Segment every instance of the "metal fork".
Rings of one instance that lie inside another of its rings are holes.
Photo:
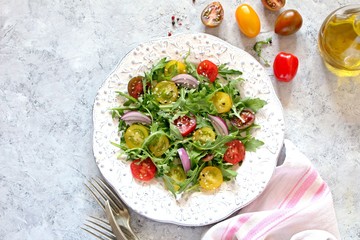
[[[115,236],[112,232],[110,225],[104,220],[96,217],[90,216],[89,219],[86,219],[86,223],[83,225],[87,227],[82,227],[80,228],[92,235],[98,239],[104,240],[116,240]]]
[[[132,240],[139,240],[130,225],[130,215],[128,210],[125,205],[120,199],[117,195],[115,191],[107,182],[102,180],[99,178],[95,179],[93,178],[89,181],[89,185],[85,184],[85,185],[90,192],[98,203],[103,209],[105,212],[105,201],[108,200],[112,209],[114,215],[120,228],[123,232],[127,239]]]

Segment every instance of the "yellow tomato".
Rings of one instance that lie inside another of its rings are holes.
[[[174,82],[170,81],[160,81],[155,87],[153,92],[155,96],[157,101],[162,104],[169,104],[176,101],[178,98],[178,88]]]
[[[149,136],[149,132],[147,128],[142,125],[137,124],[133,124],[126,130],[124,136],[126,145],[130,148],[138,148],[142,146],[142,144],[147,137]]]
[[[212,166],[207,166],[200,172],[199,177],[199,183],[201,188],[205,190],[214,190],[220,187],[223,182],[223,176],[221,171],[219,168]]]
[[[178,184],[186,180],[186,172],[185,174],[183,167],[181,165],[177,165],[173,167],[172,167],[167,175],[174,180],[174,183],[172,184],[176,192],[177,191],[178,191],[180,187]]]
[[[232,102],[231,98],[227,93],[221,92],[216,92],[212,99],[214,105],[218,113],[224,113],[229,112],[232,106]]]
[[[209,141],[214,141],[216,136],[215,132],[209,127],[203,127],[201,128],[200,128],[194,132],[193,139],[194,141],[198,141],[202,143],[205,143]]]
[[[164,72],[165,76],[174,75],[185,73],[186,73],[186,65],[183,63],[179,61],[174,60],[170,60],[165,66]]]
[[[166,135],[162,135],[155,137],[150,143],[148,147],[149,147],[150,151],[155,155],[153,156],[159,157],[163,154],[168,150],[170,145],[168,137]]]
[[[241,4],[236,10],[235,15],[238,25],[242,33],[251,38],[255,37],[259,34],[261,27],[260,20],[258,15],[256,12],[250,5],[246,4]]]

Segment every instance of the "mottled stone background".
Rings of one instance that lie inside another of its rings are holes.
[[[323,66],[317,47],[317,34],[323,19],[332,11],[340,6],[358,1],[351,0],[326,1],[322,0],[288,1],[284,9],[297,9],[305,20],[299,33],[285,37],[276,36],[273,31],[274,22],[278,14],[264,9],[260,0],[251,3],[260,16],[262,23],[262,32],[256,39],[248,39],[239,32],[234,16],[237,5],[246,1],[221,1],[225,11],[225,20],[218,29],[205,29],[200,20],[200,12],[211,1],[197,0],[159,0],[155,1],[131,0],[57,0],[51,1],[31,0],[0,0],[0,239],[91,239],[80,228],[88,215],[101,216],[105,215],[83,186],[86,180],[99,174],[92,152],[92,105],[98,88],[125,54],[140,43],[155,38],[186,32],[205,32],[221,38],[255,56],[251,46],[257,41],[272,36],[274,45],[264,48],[263,57],[272,60],[279,51],[289,51],[297,55],[300,61],[298,74],[291,83],[279,83],[274,80],[271,68],[267,69],[279,98],[283,105],[286,127],[286,137],[295,143],[312,161],[332,190],[339,226],[343,239],[360,239],[360,199],[358,183],[360,179],[360,79],[339,79],[331,75]],[[141,239],[198,239],[206,227],[190,228],[154,222],[133,213],[132,224]],[[180,20],[172,27],[171,20],[173,15]]]

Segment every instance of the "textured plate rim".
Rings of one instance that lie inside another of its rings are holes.
[[[136,212],[150,219],[160,222],[170,223],[178,225],[187,226],[202,226],[212,224],[225,219],[230,216],[235,212],[249,204],[257,198],[263,191],[267,185],[271,177],[276,166],[276,161],[281,149],[283,143],[284,137],[284,131],[283,129],[279,137],[280,141],[279,146],[276,150],[274,154],[272,168],[268,170],[269,176],[260,191],[256,194],[244,204],[238,206],[230,211],[227,211],[222,217],[205,221],[192,222],[180,221],[170,218],[159,218],[156,216],[150,215],[145,212],[140,211],[132,207],[132,203],[125,200],[125,203],[130,207]],[[252,58],[252,61],[256,62],[258,61],[245,51],[238,48],[228,43],[221,39],[208,34],[202,33],[188,33],[182,34],[174,35],[170,37],[165,37],[154,39],[144,43],[139,44],[139,46],[144,45],[149,45],[168,40],[172,40],[177,38],[181,38],[188,37],[189,39],[199,37],[203,37],[209,39],[210,43],[211,41],[220,43],[228,48],[232,50],[241,52],[243,54],[247,54],[247,58]],[[282,113],[282,107],[280,102],[276,95],[275,91],[271,82],[268,76],[266,80],[268,88],[272,97],[273,103],[281,112],[281,116],[282,126],[284,121]],[[104,177],[117,191],[120,196],[122,196],[121,191],[117,187],[115,183],[115,179],[113,175],[109,176],[109,171],[106,171],[98,162],[95,157],[95,159],[100,171]],[[124,59],[128,57],[130,53],[132,53],[136,47],[127,53],[118,63],[113,71],[109,75],[102,84],[98,91],[103,89],[108,79],[115,74],[120,65]],[[94,131],[93,142],[95,142],[95,111],[97,101],[95,97],[93,108],[93,117]],[[93,144],[93,151],[95,156],[95,148]],[[262,66],[264,73],[262,74],[266,75]]]

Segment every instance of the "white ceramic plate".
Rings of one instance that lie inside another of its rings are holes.
[[[124,202],[136,212],[153,220],[187,226],[200,226],[214,223],[226,218],[252,201],[263,191],[273,173],[278,155],[283,144],[284,132],[284,124],[282,108],[276,96],[270,80],[261,64],[246,52],[231,45],[213,36],[205,34],[182,34],[152,41],[141,44],[126,55],[106,80],[99,90],[94,103],[93,114],[94,131],[93,140],[93,149],[96,162],[102,174],[118,192]],[[256,123],[260,125],[262,129],[257,129],[253,134],[257,139],[262,140],[265,144],[255,152],[247,152],[242,166],[237,170],[238,176],[234,181],[226,182],[214,193],[195,192],[184,197],[179,200],[174,199],[173,195],[164,188],[164,184],[159,180],[153,180],[148,183],[142,183],[133,179],[129,167],[129,163],[124,160],[125,156],[118,158],[120,150],[112,145],[110,141],[119,142],[120,138],[117,129],[117,122],[112,119],[110,109],[122,104],[114,91],[127,91],[127,82],[134,76],[141,75],[162,58],[175,59],[181,60],[190,50],[190,56],[187,60],[197,63],[207,58],[217,64],[226,63],[231,68],[243,71],[243,78],[246,79],[241,88],[242,96],[257,97],[267,101],[267,105],[257,113]]]

